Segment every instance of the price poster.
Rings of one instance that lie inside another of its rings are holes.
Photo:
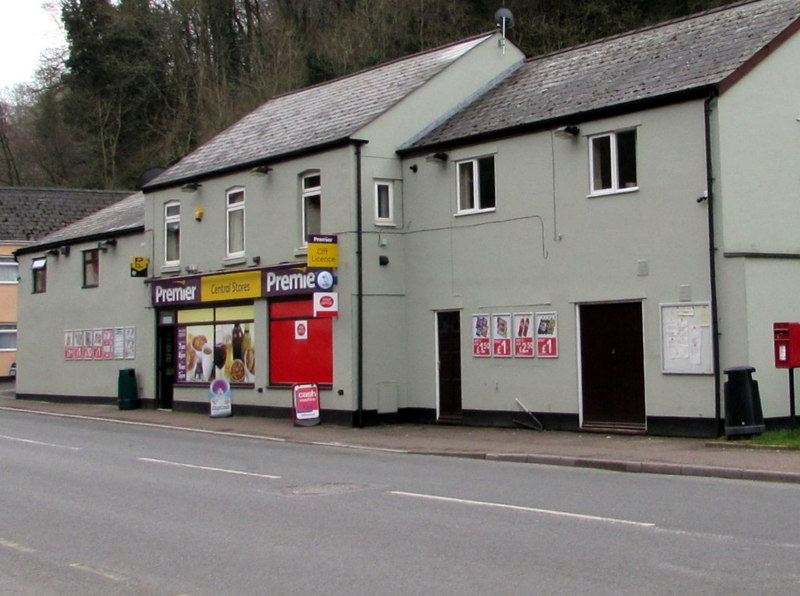
[[[535,317],[536,325],[536,345],[538,358],[558,358],[557,313],[553,312],[547,312],[545,313],[536,313]]]
[[[516,313],[513,315],[514,349],[514,357],[527,358],[531,358],[535,357],[534,341],[534,317],[533,313]]]
[[[492,314],[492,348],[494,357],[512,357],[512,318],[511,314]]]
[[[472,315],[472,353],[473,357],[490,357],[492,353],[490,331],[490,319],[489,315]]]

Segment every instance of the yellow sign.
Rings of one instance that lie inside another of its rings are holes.
[[[307,256],[307,266],[313,268],[334,268],[338,267],[338,246],[336,236],[313,235],[308,237]]]
[[[201,282],[201,302],[252,298],[261,297],[261,271],[248,271],[202,277]]]
[[[140,256],[131,256],[130,259],[130,273],[131,277],[146,277],[149,263],[149,258]]]

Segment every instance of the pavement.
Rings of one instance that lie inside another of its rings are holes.
[[[722,438],[717,440],[595,433],[548,431],[444,425],[390,424],[360,428],[329,424],[306,427],[295,426],[291,420],[249,416],[215,418],[199,413],[147,409],[121,410],[115,405],[52,402],[16,399],[13,382],[0,382],[0,410],[14,410],[37,414],[171,428],[182,431],[213,433],[264,440],[342,448],[378,450],[398,453],[457,457],[523,463],[592,468],[629,473],[647,473],[793,483],[800,483],[800,450],[775,447],[760,447]]]

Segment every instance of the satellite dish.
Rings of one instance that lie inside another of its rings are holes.
[[[509,9],[505,8],[501,8],[496,11],[494,16],[495,20],[497,26],[503,29],[504,33],[506,29],[510,29],[514,27],[514,18],[512,13]]]
[[[137,190],[141,189],[144,186],[154,179],[159,175],[164,172],[166,168],[162,167],[153,167],[144,172],[139,178],[136,185]]]

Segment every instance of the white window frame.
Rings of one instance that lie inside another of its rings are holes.
[[[465,215],[496,211],[497,192],[496,163],[495,155],[490,154],[456,162],[456,215]],[[480,162],[492,159],[492,182],[493,190],[492,205],[483,205],[489,200],[483,198],[481,191],[481,171]],[[469,204],[465,205],[462,199],[462,171],[471,173],[471,190],[467,191],[469,195]]]
[[[180,238],[181,216],[181,206],[179,201],[172,201],[164,204],[164,262],[167,267],[180,264],[181,248]],[[169,251],[170,225],[178,224],[176,229],[177,233],[177,259],[169,259]],[[171,208],[177,207],[177,213],[170,213]]]
[[[386,179],[376,179],[374,182],[374,208],[375,224],[379,226],[395,226],[394,213],[394,181]],[[385,217],[381,217],[381,188],[386,188],[386,198],[388,215]]]
[[[4,256],[0,256],[0,268],[8,269],[12,271],[11,276],[10,274],[11,279],[7,280],[0,279],[0,285],[4,284],[11,285],[17,285],[19,276],[19,268],[18,264],[13,257]]]
[[[3,347],[0,344],[0,352],[16,352],[17,350],[16,344],[18,332],[16,324],[0,324],[0,335],[13,335],[14,339],[14,347]]]
[[[638,191],[638,132],[635,127],[589,136],[589,162],[590,196],[600,196]],[[618,135],[632,132],[635,136],[633,148],[634,174],[636,179],[632,185],[625,185],[620,182],[621,158],[618,140]],[[609,139],[609,148],[610,186],[597,188],[596,183],[597,179],[595,171],[597,167],[596,143],[602,139]]]
[[[226,193],[226,254],[227,258],[235,258],[245,256],[246,240],[245,232],[246,228],[246,214],[245,207],[246,201],[245,190],[242,186],[230,189]],[[237,214],[241,210],[241,242],[242,246],[241,250],[231,251],[231,245],[232,238],[231,231],[232,217]],[[232,203],[231,198],[241,196],[241,201],[237,200]]]
[[[307,238],[310,233],[321,233],[321,212],[322,208],[321,175],[319,171],[313,171],[302,175],[300,183],[301,195],[301,217],[300,221],[301,243],[301,247],[307,249]],[[311,231],[308,230],[308,201],[315,197],[318,199],[319,206],[318,210],[320,229]],[[318,184],[307,186],[307,181],[310,185],[313,178],[318,178]]]

